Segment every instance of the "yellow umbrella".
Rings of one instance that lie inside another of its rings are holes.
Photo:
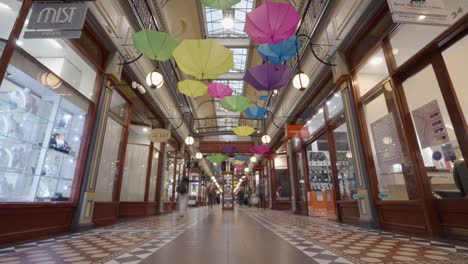
[[[254,133],[254,128],[249,126],[240,126],[233,129],[234,133],[239,136],[248,136]]]
[[[207,93],[208,89],[207,84],[206,86],[203,82],[191,80],[185,80],[178,83],[178,88],[180,92],[188,96],[193,97],[198,97],[203,95]]]
[[[191,40],[187,39],[182,41],[178,47],[174,50],[173,55],[179,68],[185,73],[199,79],[215,79],[220,75],[228,71],[234,67],[233,58],[233,52],[230,50],[219,44],[214,39],[197,39]]]
[[[234,165],[240,165],[245,163],[245,161],[239,160],[234,160],[233,164],[234,162]]]

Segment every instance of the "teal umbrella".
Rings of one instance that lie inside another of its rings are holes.
[[[216,9],[226,9],[230,8],[235,5],[241,2],[241,0],[202,0],[203,4],[206,6]]]

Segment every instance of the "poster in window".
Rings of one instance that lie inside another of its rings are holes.
[[[422,149],[433,146],[449,143],[449,139],[440,109],[438,105],[437,100],[434,100],[412,111],[412,114],[419,141]]]
[[[399,164],[404,163],[404,158],[395,125],[395,121],[392,113],[390,113],[385,116],[370,124],[378,163],[381,168],[386,168],[395,164]]]

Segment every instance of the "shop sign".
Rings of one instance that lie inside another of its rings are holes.
[[[27,27],[28,30],[36,30],[34,31],[26,31],[23,38],[79,38],[85,21],[88,5],[82,2],[72,3],[42,3],[34,2],[31,15]]]
[[[449,143],[449,139],[442,115],[437,100],[434,100],[412,111],[412,114],[420,143],[422,149],[443,144]]]
[[[393,21],[396,23],[410,23],[414,24],[437,25],[449,25],[451,24],[449,16],[449,13],[446,8],[443,0],[387,0],[388,5],[390,10],[392,14]]]
[[[392,113],[390,113],[385,116],[370,124],[375,148],[378,162],[380,168],[387,168],[395,164],[399,164],[404,163],[404,158],[397,131],[395,126],[395,122]]]
[[[157,128],[156,129],[152,129],[148,136],[148,140],[157,143],[164,142],[168,141],[171,137],[171,131],[167,129],[163,129]]]
[[[287,130],[286,134],[287,138],[309,138],[310,136],[307,126],[299,125],[287,125]]]

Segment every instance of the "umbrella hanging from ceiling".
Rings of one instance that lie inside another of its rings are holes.
[[[235,146],[225,146],[227,147],[223,147],[223,152],[227,154],[231,154],[237,151],[237,147]]]
[[[264,117],[267,113],[269,111],[265,108],[256,106],[254,106],[247,108],[244,112],[249,118],[256,119],[260,119]]]
[[[270,43],[271,44],[275,44],[292,36],[296,30],[301,17],[290,3],[283,3],[267,2],[253,10],[247,14],[244,30],[253,40],[260,44]]]
[[[214,39],[184,39],[174,51],[173,54],[179,68],[185,73],[199,79],[215,79],[220,75],[228,71],[234,67],[233,58],[233,52],[215,41]]]
[[[241,170],[245,168],[246,168],[246,166],[242,164],[237,164],[239,165],[234,165],[234,168],[237,170]]]
[[[233,164],[234,162],[234,165],[238,165],[246,163],[244,162],[246,161],[238,160],[234,160]]]
[[[220,163],[221,163],[227,159],[228,159],[228,156],[220,154],[215,154],[217,155],[211,155],[206,157],[210,162],[219,164]]]
[[[214,169],[215,172],[221,172],[222,168],[221,166],[215,166]]]
[[[240,0],[202,0],[203,4],[206,6],[216,9],[227,9],[232,7],[242,1]]]
[[[276,44],[261,44],[257,50],[260,55],[264,61],[269,61],[270,63],[281,64],[289,60],[295,55],[297,51],[301,49],[302,45],[301,41],[294,35]]]
[[[254,133],[255,129],[253,127],[247,126],[241,126],[234,128],[233,131],[236,135],[241,136],[248,136]]]
[[[263,91],[270,91],[284,87],[289,81],[292,77],[293,73],[288,65],[282,64],[274,64],[266,63],[261,65],[248,69],[244,76],[243,80],[251,85],[258,90]]]
[[[235,160],[244,161],[248,161],[250,160],[250,156],[240,155],[238,155],[234,157]]]
[[[221,83],[213,82],[208,85],[208,93],[211,97],[219,99],[221,99],[227,96],[231,96],[233,92],[233,90],[227,85]]]
[[[206,94],[208,89],[206,85],[203,82],[191,80],[185,80],[178,83],[178,88],[180,92],[190,97],[197,97],[202,96]]]
[[[250,149],[252,153],[257,154],[264,154],[268,152],[271,148],[270,146],[266,145],[258,145],[260,146],[255,146]]]
[[[164,32],[154,31],[155,30],[144,29],[144,30],[137,32],[133,35],[133,44],[135,48],[139,52],[143,54],[152,60],[165,61],[171,58],[174,50],[178,45],[177,41],[168,34]]]
[[[240,96],[228,96],[223,98],[220,102],[221,106],[225,109],[232,112],[241,112],[248,108],[251,103],[250,99],[248,97]]]

